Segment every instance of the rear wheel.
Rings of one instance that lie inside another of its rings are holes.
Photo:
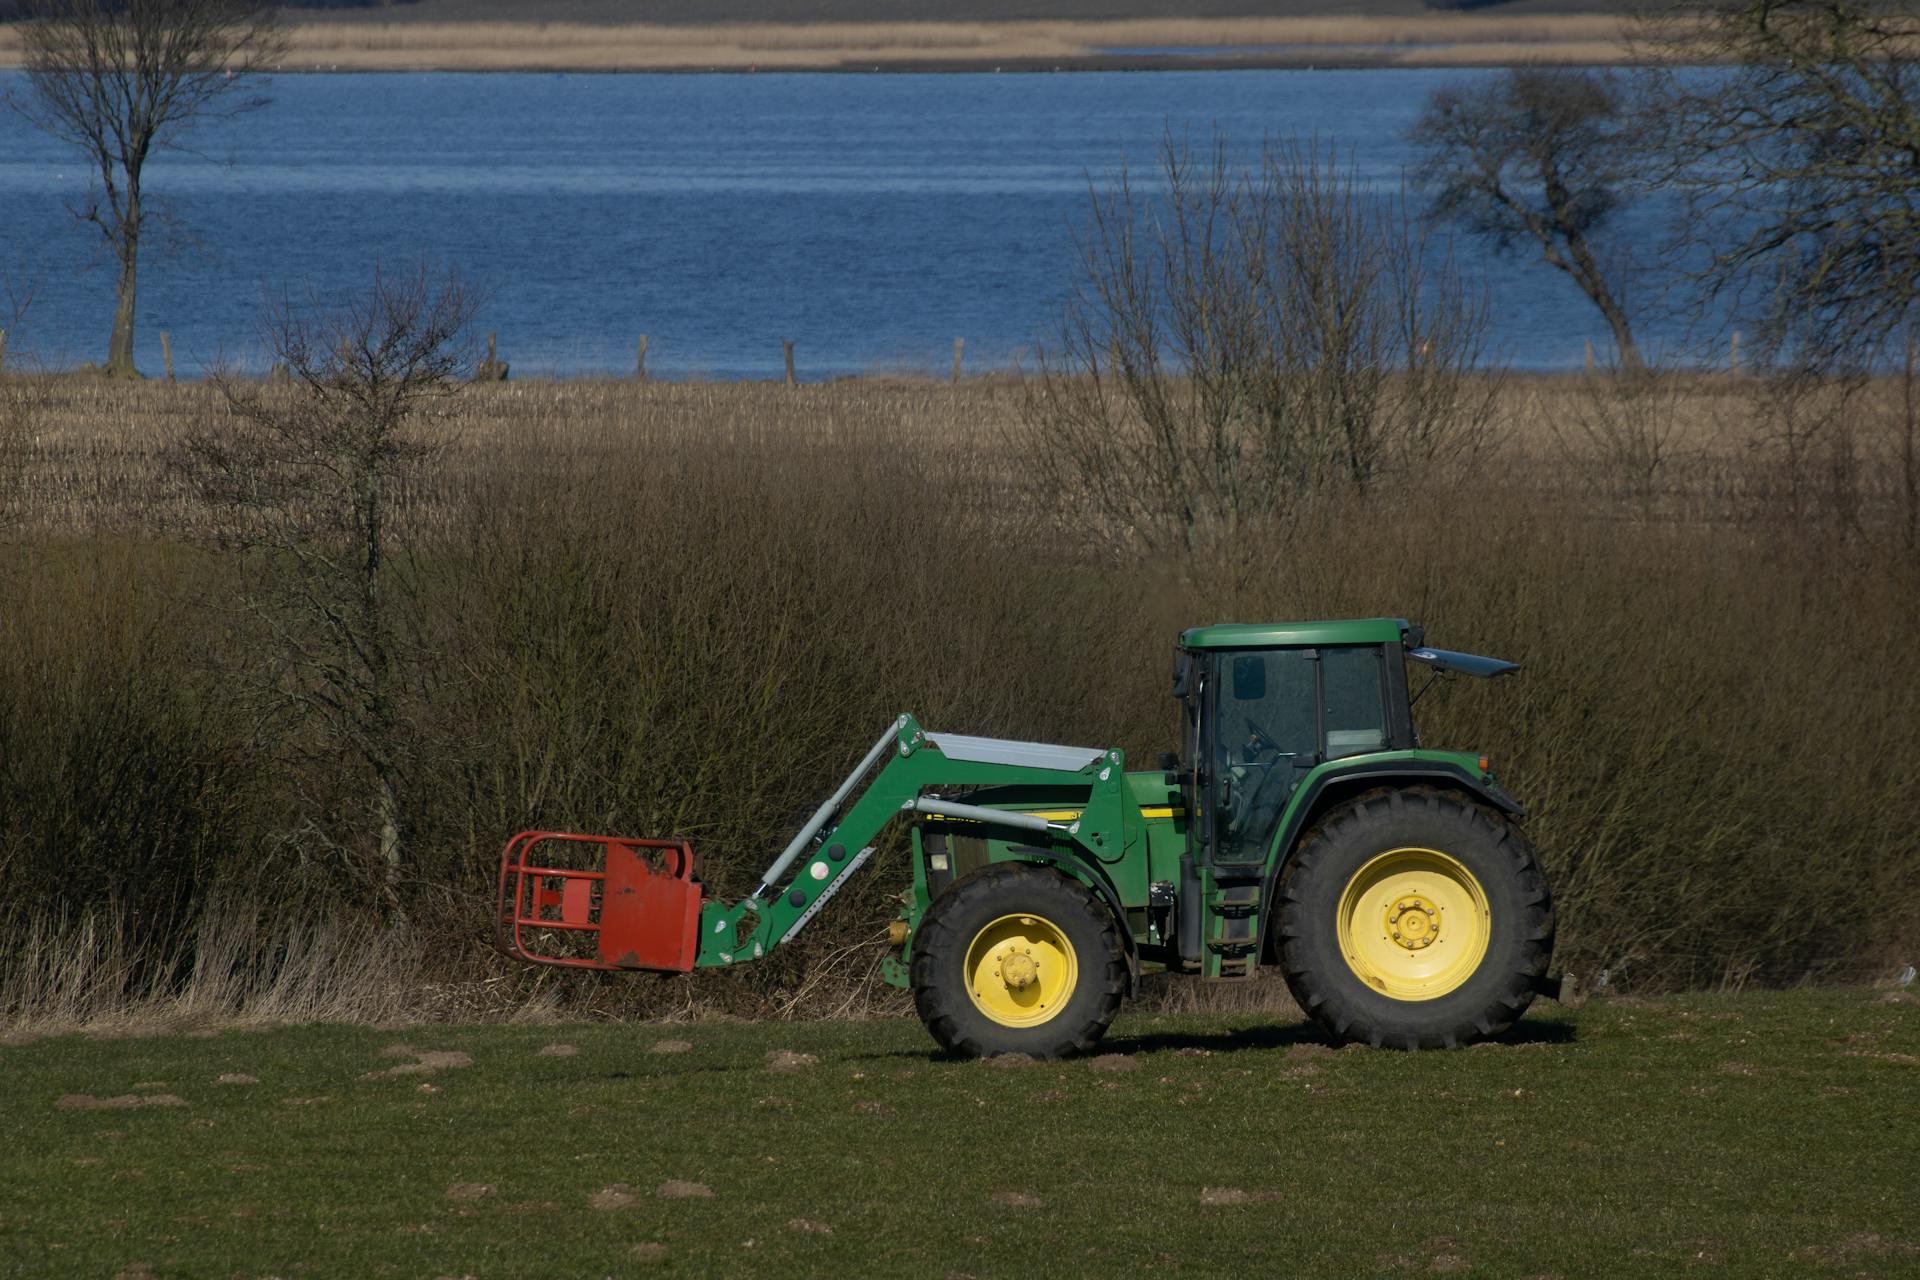
[[[1328,813],[1297,849],[1280,879],[1278,921],[1282,968],[1297,1002],[1337,1038],[1396,1048],[1454,1047],[1505,1031],[1527,1009],[1550,963],[1555,923],[1548,887],[1531,844],[1503,816],[1449,792],[1412,788],[1371,793]]]
[[[1016,1051],[1045,1059],[1093,1049],[1118,1011],[1126,978],[1125,954],[1111,913],[1085,886],[1059,873],[1025,864],[997,864],[954,885],[931,904],[917,931],[911,973],[916,1010],[936,1040],[949,1051],[975,1058]]]

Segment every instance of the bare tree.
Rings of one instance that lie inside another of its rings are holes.
[[[1418,153],[1417,180],[1432,191],[1434,216],[1456,223],[1506,252],[1537,251],[1550,266],[1566,274],[1603,315],[1624,366],[1637,367],[1639,358],[1621,290],[1621,267],[1606,262],[1594,239],[1632,193],[1635,145],[1625,92],[1610,73],[1584,70],[1516,68],[1475,84],[1440,88],[1432,94],[1408,136]]]
[[[218,377],[230,414],[187,440],[182,466],[215,513],[218,542],[239,554],[247,582],[239,604],[261,639],[253,686],[263,699],[261,723],[278,749],[341,760],[352,780],[339,795],[311,795],[312,831],[324,839],[357,885],[375,892],[394,908],[406,866],[403,794],[411,759],[403,707],[409,674],[420,671],[418,596],[407,532],[398,519],[401,497],[443,447],[419,421],[431,403],[454,392],[471,363],[465,339],[473,308],[461,284],[421,269],[396,280],[378,273],[367,296],[335,313],[314,317],[283,303],[270,313],[266,343],[289,372],[285,388]]]
[[[1859,368],[1901,357],[1902,334],[1920,318],[1920,47],[1920,16],[1909,6],[1846,0],[1717,0],[1642,26],[1642,36],[1664,65],[1651,118],[1664,124],[1669,179],[1685,197],[1685,244],[1698,264],[1694,272],[1706,301],[1755,314],[1763,353],[1810,366]],[[1700,63],[1732,64],[1725,72],[1703,75],[1690,69]]]
[[[154,151],[173,145],[199,121],[236,114],[261,105],[264,99],[241,92],[258,72],[281,58],[285,45],[274,7],[259,0],[31,0],[23,6],[29,20],[21,31],[28,92],[8,95],[8,103],[29,121],[82,152],[94,168],[96,181],[88,205],[73,212],[102,235],[118,267],[116,306],[106,368],[111,375],[132,376],[139,248],[150,209],[144,189],[145,168]]]
[[[1035,377],[1024,384],[1022,417],[1048,491],[1079,498],[1114,543],[1187,555],[1286,520],[1317,493],[1364,491],[1401,472],[1451,461],[1471,451],[1485,434],[1496,379],[1475,377],[1485,351],[1486,304],[1414,225],[1401,200],[1369,194],[1335,156],[1306,143],[1267,144],[1252,169],[1235,169],[1221,140],[1202,158],[1170,139],[1160,157],[1161,192],[1138,192],[1126,174],[1092,198],[1089,224],[1080,238],[1081,274]]]
[[[10,276],[0,276],[0,375],[5,373],[8,348],[12,336],[17,334],[37,298],[40,287],[38,279],[19,281]]]

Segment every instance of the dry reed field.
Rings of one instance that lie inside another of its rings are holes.
[[[1122,52],[1171,48],[1218,49],[1204,63],[1260,66],[1359,65],[1502,65],[1519,61],[1584,65],[1622,62],[1627,56],[1618,15],[1586,13],[1487,16],[1452,12],[1265,17],[959,21],[761,22],[676,25],[550,21],[397,21],[362,17],[294,23],[284,71],[451,70],[697,71],[726,70],[1037,69],[1141,64],[1202,65],[1191,58]],[[0,66],[17,65],[21,53],[17,33],[0,26]]]
[[[1920,954],[1911,914],[1887,908],[1920,892],[1920,692],[1906,638],[1920,601],[1909,387],[1793,390],[1754,379],[1673,375],[1641,384],[1599,375],[1504,379],[1474,448],[1447,464],[1378,479],[1367,491],[1302,495],[1294,509],[1182,558],[1130,550],[1070,486],[1038,481],[1021,381],[864,380],[789,388],[772,384],[512,383],[462,388],[418,427],[444,445],[393,500],[403,539],[390,608],[405,611],[395,695],[406,862],[395,901],[368,898],[363,770],[321,733],[262,710],[282,651],[245,605],[266,565],[207,536],[215,526],[176,468],[179,440],[230,412],[213,387],[13,377],[0,383],[0,651],[0,872],[12,886],[0,930],[0,1024],[38,1026],[137,1016],[478,1017],[592,1008],[613,1014],[854,1015],[897,1007],[872,978],[903,865],[894,846],[798,942],[762,964],[681,984],[512,971],[486,948],[492,869],[503,837],[528,826],[692,837],[717,893],[734,896],[884,719],[904,709],[952,731],[1115,745],[1146,761],[1171,741],[1165,667],[1178,629],[1212,621],[1395,614],[1424,622],[1435,642],[1521,661],[1518,680],[1434,690],[1415,709],[1428,743],[1485,749],[1522,802],[1555,880],[1564,966],[1639,989],[1882,979]]]

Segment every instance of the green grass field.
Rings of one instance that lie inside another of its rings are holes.
[[[1912,1275],[1920,1272],[1914,1148],[1920,1143],[1920,1002],[1872,992],[1824,992],[1597,1002],[1577,1014],[1532,1015],[1505,1044],[1424,1056],[1326,1047],[1308,1027],[1203,1016],[1135,1016],[1116,1025],[1103,1059],[1008,1066],[939,1059],[916,1022],[372,1029],[318,1026],[113,1039],[61,1036],[0,1048],[10,1138],[0,1156],[0,1268],[14,1276],[616,1276],[674,1274],[991,1276],[1126,1275]]]

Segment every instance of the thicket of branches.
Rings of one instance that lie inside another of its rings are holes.
[[[397,276],[376,272],[371,290],[336,312],[282,302],[269,313],[263,337],[291,385],[218,378],[226,410],[191,432],[179,447],[178,465],[201,499],[204,520],[195,524],[235,559],[240,576],[215,602],[252,636],[235,673],[235,692],[252,707],[258,750],[299,779],[295,829],[303,857],[338,866],[337,884],[402,914],[402,883],[419,879],[408,853],[405,793],[417,777],[419,708],[430,700],[431,628],[411,539],[396,512],[447,443],[426,418],[472,365],[465,341],[473,304],[460,282],[419,270]]]
[[[1266,143],[1251,166],[1237,167],[1218,138],[1201,154],[1172,139],[1163,147],[1154,181],[1144,192],[1126,175],[1094,193],[1074,290],[1025,390],[1023,425],[1037,439],[1044,487],[1085,499],[1100,516],[1099,535],[1117,547],[1234,557],[1236,536],[1286,523],[1330,489],[1363,493],[1423,469],[1460,462],[1484,444],[1495,380],[1484,377],[1488,303],[1426,234],[1403,198],[1370,193],[1339,155],[1299,141]]]

